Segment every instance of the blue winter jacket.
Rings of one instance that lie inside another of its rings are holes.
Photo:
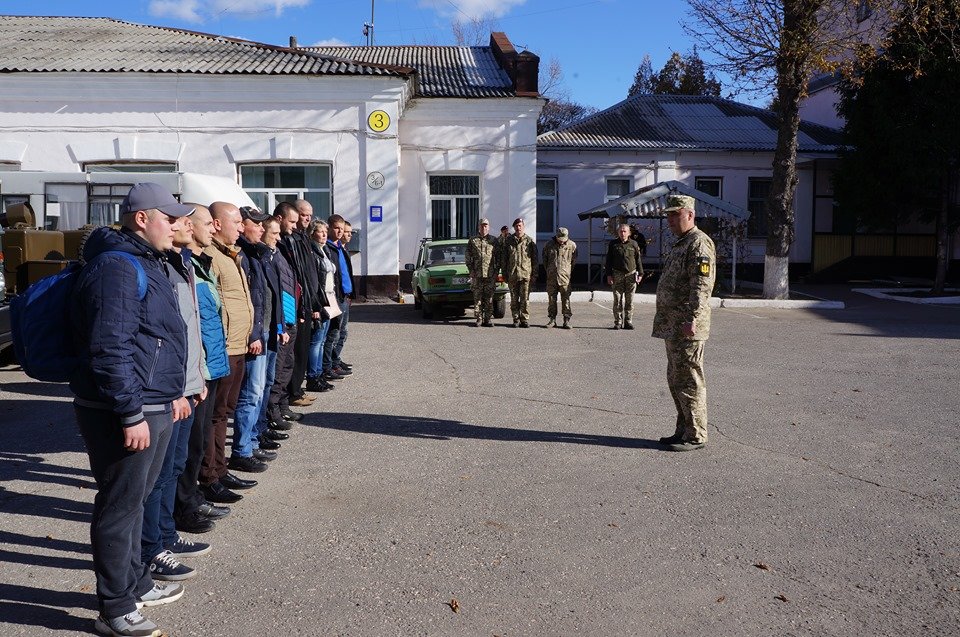
[[[230,373],[225,334],[221,314],[221,301],[218,291],[216,278],[212,270],[212,257],[202,252],[191,254],[195,276],[201,336],[204,349],[205,379],[216,380],[227,376]]]
[[[246,274],[254,313],[253,327],[248,338],[248,346],[256,341],[261,340],[264,330],[270,327],[264,325],[265,314],[270,311],[267,305],[269,292],[262,258],[269,249],[262,243],[253,244],[241,235],[238,239],[236,244],[241,250],[245,257],[241,262],[241,266]],[[262,343],[265,349],[268,344]]]
[[[119,416],[124,427],[144,421],[144,410],[153,412],[169,408],[170,403],[184,395],[187,333],[166,268],[166,257],[133,232],[101,227],[93,231],[84,246],[83,259],[87,264],[80,273],[75,284],[71,308],[71,319],[80,362],[70,384],[79,404],[111,410]],[[97,255],[110,250],[127,252],[136,255],[146,274],[147,290],[143,300],[139,298],[138,275],[135,266],[121,256],[109,255],[90,263]]]

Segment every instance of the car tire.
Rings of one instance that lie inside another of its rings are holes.
[[[505,296],[502,295],[494,299],[493,308],[493,317],[497,319],[501,319],[505,317],[506,309]]]
[[[434,314],[434,306],[425,299],[421,299],[421,304],[422,314],[424,319],[432,319]]]
[[[419,291],[420,290],[416,290],[414,294],[414,309],[418,310],[422,308],[422,304],[421,295]]]

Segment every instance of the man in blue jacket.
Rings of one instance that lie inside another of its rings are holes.
[[[181,584],[152,582],[148,567],[139,560],[144,498],[160,472],[173,421],[184,418],[182,400],[185,383],[187,333],[167,271],[164,250],[170,250],[181,219],[194,211],[192,207],[180,204],[161,185],[143,182],[132,187],[120,208],[122,229],[118,231],[103,226],[93,231],[84,245],[82,259],[87,263],[77,278],[70,313],[80,363],[70,383],[79,428],[88,452],[91,470],[98,486],[91,524],[91,542],[99,608],[95,629],[102,634],[125,635],[151,634],[157,625],[142,616],[137,608],[175,601],[184,593]],[[141,268],[118,254],[101,254],[107,251],[133,254]],[[146,293],[141,295],[140,269],[145,273]]]

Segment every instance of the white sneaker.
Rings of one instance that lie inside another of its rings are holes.
[[[174,602],[181,598],[184,593],[184,588],[181,584],[165,582],[154,582],[153,588],[138,599],[136,603],[137,608],[157,606]]]
[[[109,636],[128,637],[160,637],[162,632],[155,623],[142,616],[138,609],[125,615],[116,618],[106,619],[100,614],[95,621],[94,628],[98,633]]]

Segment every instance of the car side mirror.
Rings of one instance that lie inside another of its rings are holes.
[[[416,269],[413,263],[408,263],[404,265],[404,269],[408,271],[412,271]]]

